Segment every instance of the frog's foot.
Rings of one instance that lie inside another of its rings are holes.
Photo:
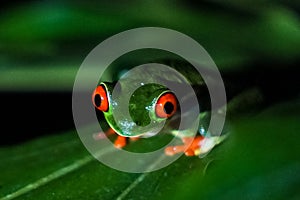
[[[165,154],[169,156],[172,156],[176,154],[184,152],[184,151],[186,148],[186,146],[184,145],[180,145],[176,146],[169,146],[165,148]]]
[[[93,138],[96,140],[100,140],[105,138],[116,133],[115,132],[112,128],[109,128],[107,131],[103,132],[101,132],[93,134]]]
[[[128,139],[131,141],[136,141],[140,139],[140,137],[128,137],[118,136],[114,143],[114,146],[118,148],[122,148],[127,145],[128,141]]]
[[[93,138],[96,140],[100,140],[106,138],[111,135],[118,134],[111,128],[110,128],[105,132],[101,132],[93,134]],[[124,137],[119,135],[117,135],[117,137],[115,141],[114,142],[114,146],[117,148],[122,148],[126,146],[128,142],[128,137]],[[129,137],[130,141],[136,141],[141,137]]]
[[[114,142],[114,146],[117,148],[124,148],[122,147],[126,146],[127,142],[127,137],[119,136],[118,136],[116,140]]]
[[[190,146],[186,149],[185,154],[187,156],[192,156],[199,155],[201,147],[201,144],[204,139],[204,137],[202,136],[197,136],[194,138],[189,137],[185,138],[182,138],[183,143],[187,146]]]
[[[183,145],[175,146],[171,146],[166,148],[165,150],[165,154],[171,156],[180,153],[184,152],[186,156],[192,156],[199,155],[201,146],[201,141],[205,138],[202,136],[196,136],[195,138],[191,137],[188,137],[182,138],[183,143],[184,143]]]

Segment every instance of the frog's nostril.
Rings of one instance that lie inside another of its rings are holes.
[[[99,94],[96,94],[94,98],[95,105],[98,107],[100,107],[101,103],[101,98]]]

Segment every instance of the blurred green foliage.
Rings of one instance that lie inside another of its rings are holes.
[[[246,1],[242,3],[235,1],[226,2],[218,1],[208,1],[200,4],[195,1],[173,1],[167,0],[156,2],[148,1],[118,1],[114,4],[106,2],[99,2],[69,1],[65,0],[58,2],[36,2],[22,3],[9,7],[0,14],[0,71],[0,83],[1,89],[12,89],[20,87],[28,90],[36,88],[39,82],[43,82],[44,76],[52,76],[54,81],[48,81],[49,88],[58,89],[57,82],[61,82],[64,88],[71,89],[75,74],[84,58],[92,48],[108,37],[125,30],[138,27],[151,26],[170,28],[186,34],[198,41],[208,52],[221,70],[242,68],[261,63],[271,68],[280,63],[286,65],[298,61],[300,49],[300,38],[299,5],[292,1],[260,1],[254,2]],[[34,74],[31,80],[26,79],[28,69],[33,72],[38,68],[46,69],[54,67],[58,74],[65,71],[71,66],[74,74],[59,79],[55,74],[39,74],[39,79]]]
[[[248,76],[256,76],[263,68],[271,71],[276,70],[283,74],[295,73],[295,66],[299,65],[300,51],[300,23],[299,19],[300,7],[299,2],[278,0],[272,1],[243,1],[233,0],[226,2],[216,0],[200,3],[194,0],[132,1],[117,0],[113,3],[104,1],[100,2],[72,1],[64,0],[59,2],[43,1],[30,1],[26,3],[10,4],[1,6],[0,21],[0,91],[38,91],[53,90],[71,91],[76,73],[82,62],[91,49],[110,36],[132,28],[150,26],[170,28],[191,36],[205,48],[214,60],[221,71],[234,74],[233,78],[238,77],[240,71],[246,77],[249,69],[255,71]],[[290,76],[282,76],[280,80],[270,83],[267,89],[277,91],[278,97],[282,95],[286,103],[271,106],[250,119],[239,119],[233,123],[232,133],[227,141],[215,149],[205,159],[182,157],[170,166],[152,173],[142,174],[130,174],[116,171],[95,161],[86,151],[74,131],[64,134],[45,137],[14,146],[0,147],[0,199],[15,198],[8,195],[17,192],[16,199],[114,199],[118,197],[126,199],[241,199],[299,199],[300,173],[299,142],[299,83],[296,79],[291,85],[280,87],[281,83],[290,80]],[[131,144],[128,148],[134,151],[142,151],[145,145],[150,144],[143,141]],[[291,90],[296,100],[287,100],[283,90]],[[48,176],[55,172],[63,173],[52,179]],[[23,195],[19,196],[18,190],[26,188]],[[65,172],[68,166],[77,166]],[[136,183],[132,189],[132,183]]]

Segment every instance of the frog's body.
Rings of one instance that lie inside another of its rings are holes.
[[[187,82],[195,89],[199,102],[208,107],[210,102],[205,84],[200,76],[188,76],[184,73],[194,74],[193,68],[186,67],[177,68],[187,79],[175,73],[161,71],[158,78],[152,70],[152,68],[148,68],[140,75],[139,80],[143,80],[147,79],[148,83],[144,83],[125,76],[120,83],[116,85],[111,83],[103,82],[95,89],[93,96],[94,106],[103,112],[106,120],[110,126],[119,136],[115,142],[116,147],[122,147],[126,145],[126,137],[132,138],[153,136],[159,132],[170,133],[182,139],[184,145],[178,146],[166,147],[166,154],[171,155],[184,151],[188,155],[197,155],[201,154],[201,142],[208,139],[212,141],[212,146],[220,142],[220,137],[209,137],[204,128],[204,124],[194,124],[198,126],[199,134],[194,138],[195,132],[188,128],[182,130],[178,130],[178,124],[181,117],[188,118],[195,105],[190,105],[189,97],[193,94],[185,94],[181,102],[188,104],[191,109],[182,113],[180,109],[179,102],[173,91],[161,84],[156,83],[158,79],[161,79],[161,74],[165,74],[163,81],[174,86]],[[128,95],[129,103],[127,107],[121,105],[126,99],[126,95]],[[132,88],[138,88],[132,94]],[[201,111],[205,110],[202,106]],[[189,143],[190,147],[185,146]],[[118,113],[117,121],[115,119]]]

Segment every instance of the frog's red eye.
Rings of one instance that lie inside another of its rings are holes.
[[[92,98],[94,106],[99,110],[105,112],[107,111],[109,106],[108,101],[107,94],[104,86],[102,85],[100,85],[94,90]]]
[[[176,112],[177,108],[177,100],[174,94],[169,92],[167,93],[165,93],[158,98],[155,108],[156,115],[161,118],[168,118],[170,117]]]

